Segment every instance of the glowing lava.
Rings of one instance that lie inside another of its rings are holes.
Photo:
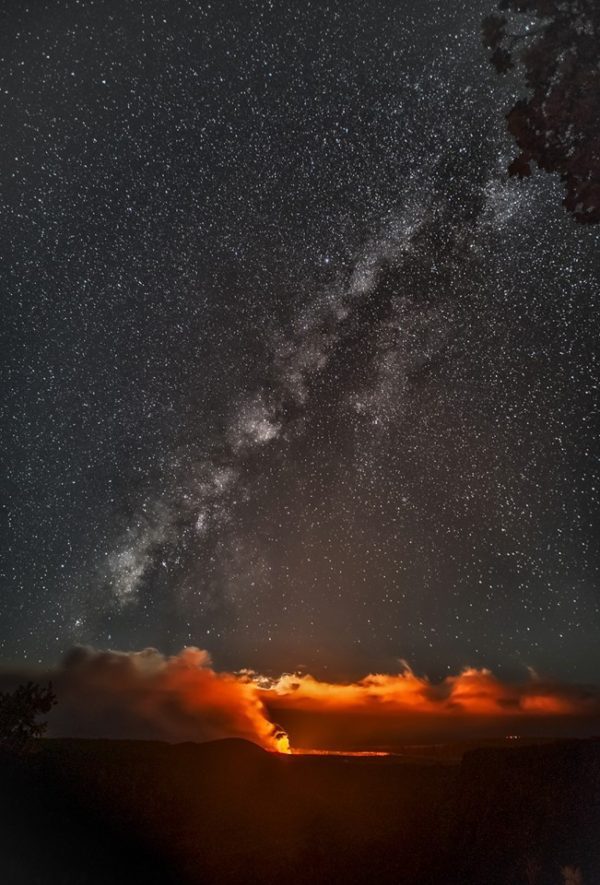
[[[354,751],[332,750],[308,749],[292,749],[288,751],[294,755],[310,755],[329,756],[352,757],[386,757],[393,754],[385,751]]]
[[[275,745],[275,752],[283,754],[291,754],[294,752],[291,748],[288,734],[283,729],[278,729],[273,736]]]

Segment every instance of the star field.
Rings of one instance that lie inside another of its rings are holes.
[[[505,179],[511,147],[502,127],[516,84],[496,77],[478,43],[485,2],[274,2],[57,2],[8,5],[0,40],[4,238],[1,245],[5,324],[5,393],[2,418],[5,540],[2,573],[1,659],[51,663],[76,642],[130,650],[152,645],[167,653],[189,643],[209,649],[223,666],[326,671],[336,677],[393,668],[400,657],[434,678],[468,664],[515,674],[528,667],[568,679],[593,680],[600,664],[597,300],[600,289],[600,232],[577,225],[562,211],[560,183],[540,173],[523,183]]]

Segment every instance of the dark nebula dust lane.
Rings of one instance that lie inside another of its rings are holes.
[[[52,665],[75,643],[118,649],[158,648],[168,655],[189,644],[209,649],[220,667],[278,673],[300,669],[326,682],[398,671],[400,658],[438,684],[472,666],[515,678],[529,667],[554,679],[584,683],[598,678],[600,621],[598,523],[598,355],[599,233],[575,224],[560,209],[560,182],[540,173],[521,183],[504,175],[511,149],[502,114],[515,95],[514,81],[497,79],[479,43],[486,2],[393,2],[298,3],[78,2],[63,0],[31,8],[9,3],[0,40],[4,74],[0,102],[8,133],[0,147],[6,234],[0,246],[6,303],[7,381],[2,417],[5,430],[2,660]]]

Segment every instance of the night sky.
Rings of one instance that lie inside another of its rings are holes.
[[[509,676],[532,668],[563,680],[597,681],[600,670],[599,514],[597,301],[600,290],[600,229],[578,225],[563,212],[560,181],[539,172],[525,183],[507,179],[504,170],[515,150],[504,130],[504,114],[518,96],[518,81],[497,77],[480,46],[480,20],[494,5],[483,0],[289,0],[126,0],[7,0],[0,17],[0,71],[3,345],[3,538],[0,662],[52,665],[74,644],[128,650],[153,646],[167,654],[191,644],[208,649],[220,666],[276,672],[301,667],[331,679],[397,669],[400,658],[434,679],[472,664]]]

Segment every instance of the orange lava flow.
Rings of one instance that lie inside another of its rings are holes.
[[[329,756],[352,757],[386,757],[393,754],[385,751],[354,751],[332,750],[308,749],[290,749],[291,755],[308,755]]]

